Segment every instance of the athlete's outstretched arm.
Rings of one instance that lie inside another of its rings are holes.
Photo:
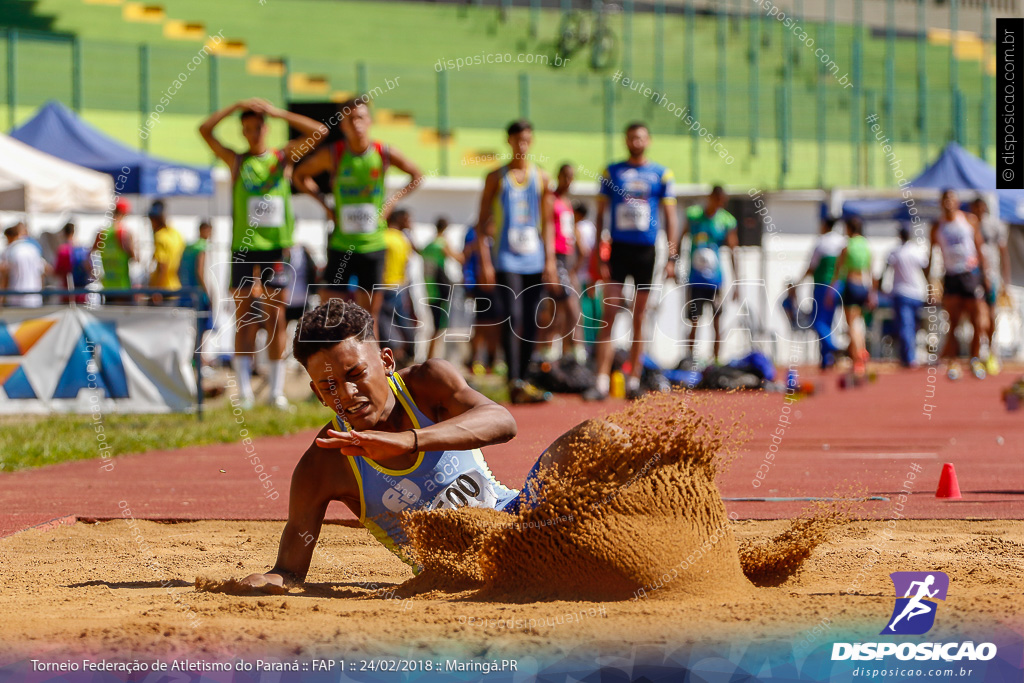
[[[439,359],[431,359],[400,374],[410,391],[414,395],[418,406],[435,424],[422,428],[400,432],[386,432],[373,430],[341,432],[330,429],[325,436],[317,439],[317,444],[327,449],[337,449],[344,455],[380,460],[418,451],[468,450],[510,441],[518,433],[515,421],[507,410],[471,388],[457,369],[449,362]]]
[[[237,153],[220,142],[213,132],[215,127],[223,120],[235,112],[247,107],[248,101],[240,101],[211,114],[199,127],[199,133],[217,157],[223,161],[230,167],[234,164]]]
[[[344,458],[339,459],[337,453],[319,448],[314,441],[301,458],[292,475],[290,490],[288,519],[281,537],[277,559],[273,568],[265,573],[253,574],[243,579],[243,583],[255,588],[274,586],[281,587],[303,583],[308,571],[316,541],[319,535],[329,502],[334,499],[345,499],[345,482],[351,478]],[[321,436],[328,430],[326,425],[321,431]]]
[[[256,98],[253,102],[256,106],[252,108],[264,113],[268,116],[281,119],[305,136],[312,137],[319,134],[319,139],[325,138],[329,131],[325,125],[313,119],[275,106],[266,100]]]
[[[678,245],[680,239],[677,206],[674,196],[663,198],[659,203],[663,210],[668,248],[668,259],[665,274],[666,281],[670,281],[674,280],[676,272],[676,266],[679,252]]]
[[[553,194],[550,188],[550,179],[545,172],[540,171],[542,192],[541,199],[541,236],[544,244],[545,262],[543,273],[544,282],[554,285],[558,283],[555,249],[554,198]]]
[[[486,238],[494,236],[493,215],[493,203],[497,190],[500,169],[496,169],[487,175],[481,198],[478,214],[477,231],[477,252],[480,258],[480,284],[486,290],[490,289],[495,283],[495,272]]]
[[[322,147],[300,162],[293,171],[293,182],[300,191],[313,197],[325,210],[329,220],[333,220],[334,216],[332,209],[321,196],[317,185],[313,178],[322,173],[332,171],[330,150],[326,147]]]
[[[738,233],[736,228],[729,230],[726,236],[726,243],[729,248],[732,268],[733,270],[733,277],[734,283],[740,280],[740,275],[738,269],[738,262],[737,253],[739,246]],[[733,285],[733,299],[739,301],[739,288]]]
[[[610,278],[610,273],[608,264],[602,260],[601,253],[601,245],[604,239],[604,217],[609,205],[608,199],[604,194],[599,194],[596,199],[595,228],[595,244],[591,254],[592,263],[601,280],[607,283]]]
[[[469,386],[461,372],[450,363],[440,359],[432,359],[403,373],[403,378],[422,410],[437,421],[434,425],[417,430],[420,450],[458,450],[478,448],[511,440],[517,433],[516,422],[507,409],[489,399]]]

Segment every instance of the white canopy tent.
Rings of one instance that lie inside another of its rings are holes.
[[[60,213],[70,211],[104,211],[109,208],[114,188],[112,176],[83,168],[40,151],[0,133],[0,210],[33,213]]]

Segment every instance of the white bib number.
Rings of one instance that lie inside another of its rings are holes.
[[[367,234],[375,232],[378,228],[378,213],[376,208],[373,204],[365,203],[365,204],[342,205],[342,231],[347,234]]]
[[[718,256],[713,249],[706,247],[699,247],[694,251],[692,260],[693,268],[706,277],[711,277],[715,275],[719,268],[719,261]]]
[[[650,227],[650,205],[645,201],[637,201],[627,200],[617,206],[616,215],[616,227],[619,230],[636,231],[647,231]]]
[[[494,508],[498,499],[490,480],[479,469],[473,469],[462,473],[450,484],[437,495],[430,505],[428,509],[452,509],[460,507],[489,508]]]
[[[539,251],[541,245],[537,228],[534,226],[528,226],[524,227],[510,227],[508,233],[508,242],[510,250],[514,253],[519,254],[532,254]]]
[[[249,225],[254,228],[273,227],[280,227],[286,225],[284,197],[274,196],[250,196],[247,204]]]

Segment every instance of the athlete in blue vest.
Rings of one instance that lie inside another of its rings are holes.
[[[460,507],[485,507],[512,513],[536,503],[532,483],[543,465],[567,464],[573,453],[585,453],[580,440],[625,436],[620,428],[594,419],[582,423],[555,441],[536,462],[522,491],[504,486],[493,476],[479,449],[513,439],[518,429],[509,411],[472,389],[453,365],[438,358],[398,371],[390,348],[381,348],[374,336],[372,315],[351,301],[334,300],[304,314],[294,337],[294,356],[307,369],[315,395],[336,414],[302,456],[292,475],[288,520],[280,542],[278,558],[272,570],[243,579],[247,585],[264,590],[301,583],[306,575],[329,502],[343,501],[378,541],[419,572],[407,549],[407,538],[399,522],[403,511]]]
[[[554,293],[557,282],[552,201],[548,175],[535,165],[530,150],[533,139],[532,123],[520,119],[506,127],[507,141],[511,149],[510,161],[486,175],[478,216],[479,288],[491,293],[500,311],[502,345],[508,367],[509,394],[513,403],[534,403],[550,400],[550,393],[543,392],[525,380],[534,347],[539,338],[537,326],[538,310],[544,298]]]

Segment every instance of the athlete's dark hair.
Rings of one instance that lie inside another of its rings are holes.
[[[369,107],[368,102],[370,98],[368,94],[364,94],[359,96],[351,98],[343,102],[338,105],[338,111],[341,116],[341,120],[348,116],[354,109],[360,106],[364,106]]]
[[[526,119],[519,119],[509,124],[506,130],[507,136],[511,137],[525,131],[532,131],[533,129],[532,123]]]
[[[582,217],[586,217],[588,213],[588,207],[581,201],[576,201],[572,203],[574,213],[579,213]]]
[[[62,227],[61,231],[64,236],[70,236],[74,235],[76,227],[74,223],[69,221]]]
[[[708,196],[721,196],[725,194],[724,188],[720,185],[715,184],[712,188]]]
[[[972,206],[973,205],[983,204],[987,206],[987,201],[984,196],[979,194],[971,202]]]
[[[403,208],[398,208],[391,212],[387,220],[387,224],[390,225],[397,224],[399,220],[409,215],[409,211]]]
[[[304,313],[300,320],[293,339],[293,354],[296,360],[306,367],[310,358],[319,351],[332,348],[345,339],[354,338],[360,341],[375,340],[373,320],[369,312],[351,301],[331,298],[328,302]]]
[[[847,232],[850,235],[863,235],[863,223],[860,218],[855,217],[851,217],[845,220],[846,224]]]
[[[266,116],[264,113],[256,111],[249,109],[243,109],[240,114],[240,120],[243,121],[248,118],[254,117],[257,118],[262,122],[266,122]]]
[[[442,216],[437,219],[435,226],[438,234],[440,234],[446,230],[449,226],[449,222],[447,218]]]
[[[625,133],[627,134],[634,130],[641,128],[649,132],[649,127],[645,122],[637,120],[629,123],[625,129]]]
[[[558,170],[558,174],[561,174],[564,170],[569,169],[570,169],[574,170],[574,166],[570,163],[563,163],[559,166]]]

